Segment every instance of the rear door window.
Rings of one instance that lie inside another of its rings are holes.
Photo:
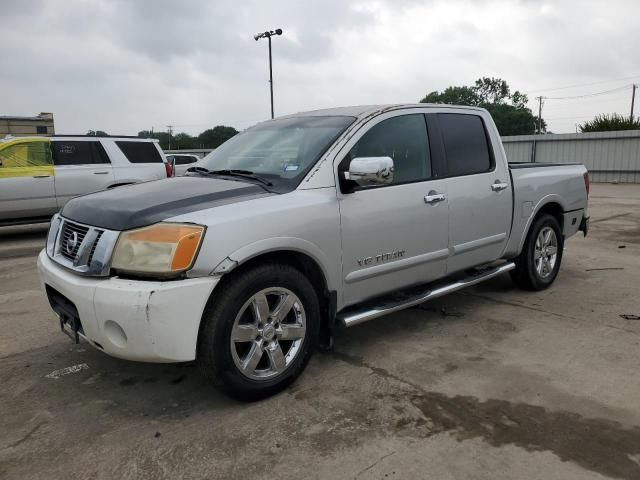
[[[115,142],[128,160],[132,163],[163,163],[163,160],[154,143],[150,142],[120,141]]]
[[[446,113],[437,115],[442,133],[446,159],[447,176],[460,176],[487,172],[492,170],[493,162],[483,121],[479,116],[466,114],[452,114]]]
[[[110,164],[109,159],[100,142],[96,141],[52,141],[53,151],[53,155],[55,166],[89,165],[100,164]]]

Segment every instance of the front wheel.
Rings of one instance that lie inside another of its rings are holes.
[[[536,219],[530,229],[521,253],[515,260],[516,267],[511,273],[512,278],[519,287],[530,290],[542,290],[548,288],[556,278],[561,264],[563,249],[563,239],[559,223],[554,217],[548,214],[543,214]]]
[[[229,280],[215,295],[205,311],[199,340],[198,361],[203,372],[212,382],[223,387],[231,396],[243,400],[255,400],[274,394],[287,386],[302,372],[315,348],[318,336],[320,317],[318,298],[312,284],[300,271],[288,265],[266,264],[238,274]]]

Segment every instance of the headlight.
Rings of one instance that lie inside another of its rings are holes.
[[[152,226],[121,233],[114,251],[111,267],[121,272],[140,274],[167,276],[178,274],[190,268],[194,261],[204,235],[205,227],[197,225],[173,223],[160,223]]]

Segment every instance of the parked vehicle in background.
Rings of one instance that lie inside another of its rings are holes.
[[[207,378],[237,397],[252,400],[281,390],[301,373],[317,345],[330,346],[333,328],[355,325],[509,272],[520,287],[537,291],[551,286],[559,271],[565,239],[588,228],[588,175],[584,165],[508,165],[494,121],[485,109],[421,104],[341,108],[297,114],[259,124],[228,140],[183,177],[128,187],[125,196],[107,191],[70,201],[52,222],[45,249],[39,254],[38,265],[43,287],[64,331],[115,357],[148,362],[179,362],[197,360]]]
[[[166,154],[166,158],[168,163],[173,166],[175,170],[174,175],[177,176],[181,176],[186,173],[187,169],[195,165],[200,159],[197,155],[191,154]]]
[[[73,197],[125,185],[170,177],[170,169],[156,140],[130,137],[58,136],[48,137],[32,137],[10,138],[0,141],[0,225],[28,223],[47,220],[58,211]]]

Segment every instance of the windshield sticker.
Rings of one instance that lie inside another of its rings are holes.
[[[297,171],[299,167],[298,165],[289,165],[285,166],[285,171]]]

